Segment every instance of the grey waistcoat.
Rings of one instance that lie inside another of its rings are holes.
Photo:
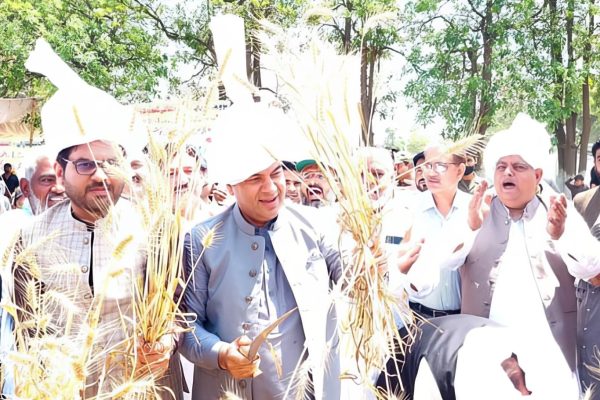
[[[546,206],[539,197],[535,197],[526,207],[523,217],[527,251],[529,255],[529,260],[523,260],[523,268],[531,267],[535,277],[538,290],[545,309],[546,317],[552,333],[571,369],[575,371],[576,339],[576,301],[574,279],[568,272],[566,266],[546,231],[547,219]],[[506,249],[510,227],[509,215],[497,196],[493,198],[489,216],[485,219],[482,227],[476,238],[472,248],[460,270],[462,281],[462,312],[488,318],[498,274],[500,259]],[[554,283],[559,281],[559,287]]]

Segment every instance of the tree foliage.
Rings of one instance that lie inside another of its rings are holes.
[[[212,36],[209,26],[210,19],[215,15],[228,13],[240,16],[244,19],[248,41],[247,50],[249,69],[249,77],[257,86],[261,87],[260,68],[260,45],[255,39],[253,33],[259,26],[258,21],[264,19],[278,24],[284,27],[288,27],[299,19],[303,12],[307,0],[259,0],[239,1],[217,0],[208,1],[182,0],[172,4],[163,0],[119,0],[124,4],[130,4],[136,12],[146,16],[156,32],[160,33],[173,43],[177,49],[171,59],[171,68],[177,69],[181,65],[191,66],[191,72],[188,76],[180,77],[172,81],[174,90],[181,84],[191,87],[192,91],[200,89],[202,79],[216,71],[217,63]]]
[[[160,52],[161,37],[147,28],[146,19],[122,1],[114,0],[5,0],[0,3],[0,18],[3,22],[0,32],[0,97],[25,95],[43,97],[55,90],[50,83],[26,71],[24,63],[37,38],[43,36],[63,59],[89,83],[127,100],[150,99],[155,93],[159,80],[167,76],[166,58]]]
[[[585,168],[585,151],[590,135],[592,117],[590,111],[590,82],[594,81],[593,71],[597,70],[598,60],[594,19],[597,9],[593,0],[549,0],[544,2],[499,0],[477,0],[440,2],[435,0],[416,0],[408,3],[405,9],[405,18],[408,22],[407,34],[411,39],[404,48],[407,55],[409,81],[404,94],[415,100],[421,120],[428,121],[439,114],[447,121],[449,137],[458,137],[476,130],[481,133],[521,111],[527,112],[548,124],[548,130],[553,133],[558,149],[559,168],[569,174],[576,173],[577,149],[584,149],[579,158],[579,170]],[[583,113],[582,129],[576,128]]]
[[[393,52],[398,52],[393,48],[400,41],[399,20],[399,10],[396,0],[334,0],[320,3],[319,7],[314,8],[310,20],[315,24],[320,24],[328,34],[331,41],[337,44],[341,52],[345,54],[355,52],[361,56],[359,83],[361,96],[361,109],[364,120],[364,125],[362,135],[362,144],[373,145],[372,119],[379,104],[375,88],[381,63]],[[393,98],[393,94],[387,93],[383,95]]]

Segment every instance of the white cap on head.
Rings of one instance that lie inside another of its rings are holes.
[[[389,150],[383,148],[377,147],[359,147],[357,152],[359,157],[366,162],[367,161],[375,162],[381,167],[385,168],[386,172],[391,173],[394,171],[394,160]]]
[[[483,158],[486,174],[489,178],[493,180],[496,164],[500,158],[512,155],[518,155],[531,166],[536,169],[544,169],[548,165],[550,148],[550,137],[547,132],[544,125],[525,114],[519,113],[512,124],[508,129],[498,132],[491,137],[486,147]]]
[[[286,147],[294,147],[290,141],[296,134],[297,129],[280,109],[270,108],[259,103],[254,103],[245,105],[235,105],[221,113],[211,129],[213,134],[213,140],[206,150],[206,157],[209,181],[234,185],[267,168],[275,162],[291,158],[286,158]]]
[[[45,103],[41,110],[42,126],[45,141],[50,153],[55,157],[59,151],[69,147],[100,140],[123,144],[130,136],[130,127],[133,121],[132,112],[107,93],[89,85],[78,76],[52,49],[46,41],[41,38],[37,40],[35,49],[31,52],[25,65],[31,71],[44,75],[58,87],[58,91]]]
[[[41,111],[42,127],[46,145],[55,155],[62,150],[69,147],[101,140],[116,143],[124,143],[131,134],[130,128],[133,118],[131,111],[116,101],[113,97],[98,89],[86,85],[77,92],[67,89],[60,89],[46,102]]]

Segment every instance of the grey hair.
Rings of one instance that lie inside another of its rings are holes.
[[[44,159],[48,159],[52,164],[53,160],[53,157],[50,157],[46,152],[42,151],[37,151],[32,154],[30,154],[22,164],[22,178],[23,178],[30,182],[37,168],[39,162]]]

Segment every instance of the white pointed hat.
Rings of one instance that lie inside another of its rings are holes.
[[[38,39],[34,50],[30,55],[25,65],[31,71],[45,75],[50,81],[58,87],[58,91],[45,103],[41,110],[42,128],[46,144],[49,150],[56,154],[61,150],[69,147],[100,140],[121,144],[125,144],[130,136],[133,114],[131,110],[120,103],[110,95],[97,88],[90,86],[84,81],[54,52],[46,41],[42,39]]]

